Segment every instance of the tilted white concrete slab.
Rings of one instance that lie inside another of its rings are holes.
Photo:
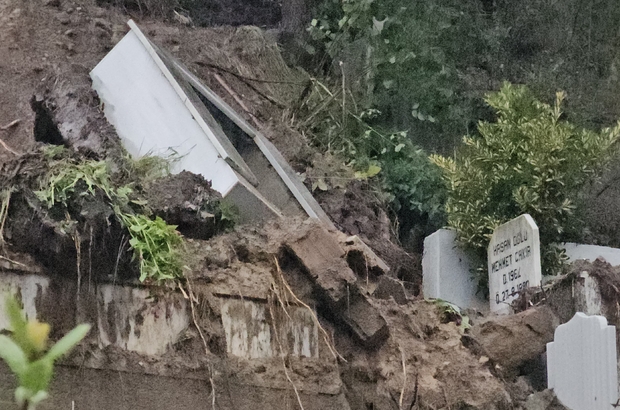
[[[251,127],[221,99],[200,82],[198,78],[166,52],[149,41],[134,22],[129,20],[130,31],[91,72],[94,89],[98,92],[106,118],[115,128],[128,152],[137,158],[145,155],[174,156],[173,172],[185,170],[201,175],[212,182],[212,187],[240,209],[242,222],[268,219],[275,216],[306,216],[319,219],[328,226],[333,226],[330,220],[282,156],[268,140]],[[237,151],[233,136],[226,135],[210,110],[213,106],[239,128],[253,144],[251,150],[243,156]],[[202,98],[206,98],[213,105],[210,109]]]

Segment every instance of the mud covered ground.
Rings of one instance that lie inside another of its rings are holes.
[[[191,325],[164,355],[146,357],[91,340],[63,363],[47,408],[69,408],[73,396],[86,408],[133,409],[193,408],[356,409],[536,409],[526,405],[529,395],[545,387],[536,378],[535,365],[554,325],[544,313],[523,313],[512,323],[488,324],[483,328],[483,319],[470,313],[473,330],[463,329],[459,317],[420,295],[421,255],[404,251],[397,243],[388,215],[366,182],[345,182],[316,196],[341,232],[326,232],[301,221],[283,221],[228,230],[214,220],[218,196],[202,178],[185,173],[135,186],[154,214],[177,226],[186,239],[186,278],[181,289],[172,286],[147,288],[155,298],[170,299],[191,313]],[[126,14],[126,10],[88,0],[0,0],[0,123],[2,188],[15,187],[4,231],[4,259],[3,272],[38,273],[52,279],[51,296],[39,300],[40,306],[55,306],[49,320],[58,325],[56,337],[81,318],[96,321],[98,291],[111,283],[138,289],[136,261],[131,258],[125,234],[101,196],[72,210],[83,235],[68,235],[32,195],[38,180],[46,172],[41,145],[52,142],[66,145],[74,158],[110,160],[119,179],[138,181],[123,166],[119,141],[99,109],[97,97],[90,89],[88,73],[127,31],[125,22],[132,17],[154,42],[172,52],[243,116],[262,129],[312,188],[313,178],[343,169],[333,158],[316,151],[290,125],[293,112],[308,81],[307,76],[286,66],[273,39],[258,27],[193,28],[177,22]],[[288,306],[311,309],[322,329],[318,358],[293,357],[281,346],[272,357],[247,359],[233,356],[227,347],[221,307],[252,300],[267,309],[268,325],[277,331]],[[546,329],[526,358],[507,365],[496,360],[485,342],[498,333],[509,335],[511,347],[529,342],[517,330],[526,325]],[[347,236],[358,235],[387,263],[389,270],[368,262],[364,253]],[[3,404],[10,400],[10,391],[3,382],[0,397]],[[243,108],[226,89],[221,79],[245,102]],[[122,315],[122,309],[108,312],[110,323]],[[11,380],[1,369],[0,380]],[[80,282],[81,271],[89,274]],[[82,305],[75,307],[75,294]]]

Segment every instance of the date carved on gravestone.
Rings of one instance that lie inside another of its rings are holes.
[[[496,228],[491,239],[488,251],[488,264],[490,299],[490,308],[493,313],[504,314],[511,313],[510,303],[517,298],[520,292],[530,287],[539,285],[542,280],[540,258],[540,245],[538,227],[530,215],[524,214]]]

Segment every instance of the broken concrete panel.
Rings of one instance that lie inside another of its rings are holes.
[[[310,311],[306,307],[288,306],[285,313],[279,314],[277,318],[271,318],[269,308],[265,302],[227,298],[222,298],[221,305],[221,315],[227,342],[227,352],[232,355],[249,359],[257,359],[274,357],[280,354],[319,358],[318,327]]]
[[[27,274],[29,275],[23,275],[7,272],[0,273],[0,330],[9,329],[9,320],[6,314],[6,299],[11,295],[22,303],[25,315],[28,320],[33,320],[38,318],[38,313],[37,308],[38,302],[46,291],[49,285],[49,279],[43,276]]]
[[[385,321],[377,309],[373,307],[366,296],[362,294],[356,282],[357,278],[346,261],[346,252],[340,244],[336,234],[332,234],[319,224],[301,227],[307,230],[298,238],[287,242],[288,247],[295,254],[310,276],[315,285],[315,291],[325,300],[330,310],[343,324],[347,326],[360,342],[369,347],[375,347],[382,343],[389,335]]]
[[[350,328],[356,338],[365,346],[369,348],[378,348],[389,336],[389,330],[386,322],[378,310],[373,306],[365,295],[358,294],[351,297],[351,301],[341,309],[340,315],[345,324]]]
[[[408,303],[407,294],[403,283],[399,280],[386,276],[381,276],[375,289],[373,293],[373,297],[380,299],[388,299],[392,296],[397,303],[402,305]]]
[[[548,306],[534,308],[509,316],[490,316],[483,322],[471,328],[471,336],[482,349],[482,353],[502,368],[504,373],[509,376],[515,376],[520,366],[535,359],[545,352],[546,344],[554,339],[554,330],[559,324],[559,320]]]
[[[585,270],[579,273],[578,278],[573,284],[573,290],[575,311],[580,311],[588,315],[602,315],[604,311],[602,299],[599,286],[599,281],[588,272]]]
[[[356,282],[356,276],[349,267],[345,259],[346,253],[335,236],[320,225],[316,224],[308,228],[302,237],[287,244],[297,257],[313,279],[333,304],[344,302],[350,291],[349,287]]]
[[[458,246],[456,240],[456,234],[455,230],[441,229],[424,239],[424,251],[422,263],[423,271],[423,287],[424,297],[430,299],[442,299],[452,303],[464,309],[472,308],[484,312],[489,310],[488,303],[483,300],[482,296],[477,294],[477,283],[473,280],[471,272],[472,266],[469,258]]]
[[[159,299],[152,297],[147,289],[109,285],[100,285],[97,290],[97,325],[99,337],[99,342],[102,347],[113,345],[127,350],[146,355],[161,355],[165,353],[170,345],[174,344],[190,323],[187,304],[186,300],[176,295]]]
[[[545,300],[546,304],[550,306],[562,322],[568,322],[576,312],[582,312],[588,315],[599,315],[604,316],[614,325],[619,324],[617,305],[619,284],[617,270],[602,259],[598,259],[592,263],[581,260],[574,263],[571,272],[547,287],[543,294],[541,290],[531,298],[535,300]]]
[[[592,245],[588,245],[573,243],[566,243],[562,246],[566,249],[566,254],[571,262],[583,259],[592,262],[599,258],[602,258],[612,266],[616,266],[620,265],[620,249],[602,246]]]
[[[369,246],[356,235],[344,237],[343,246],[347,254],[347,258],[350,266],[352,263],[351,256],[359,256],[360,262],[363,262],[363,268],[358,270],[353,268],[361,276],[363,270],[366,275],[370,272],[376,275],[383,275],[390,272],[389,266],[380,258],[375,254]]]

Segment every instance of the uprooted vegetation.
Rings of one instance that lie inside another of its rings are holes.
[[[74,250],[64,249],[70,255],[40,255],[44,264],[46,256],[54,259],[74,255],[79,277],[81,260],[88,260],[88,266],[92,266],[92,252],[97,242],[105,243],[106,239],[114,243],[121,237],[112,274],[115,278],[127,248],[132,251],[132,261],[136,263],[140,282],[182,278],[183,274],[183,240],[175,225],[168,224],[158,213],[172,219],[194,222],[196,226],[188,233],[207,238],[232,227],[233,221],[223,214],[219,194],[212,190],[206,181],[184,174],[169,176],[166,161],[146,157],[136,161],[126,156],[116,161],[87,159],[60,146],[43,146],[26,157],[4,164],[4,168],[39,169],[31,175],[22,174],[18,181],[10,178],[3,181],[3,216],[8,236],[12,239],[19,223],[19,218],[9,218],[12,209],[20,209],[23,216],[28,209],[34,213],[39,225],[29,222],[30,232],[21,240],[27,240],[29,235],[41,237],[43,232],[36,234],[38,229],[44,230],[51,239],[74,244]],[[182,203],[175,208],[171,203],[148,202],[145,198],[161,193],[148,191],[159,181],[174,179],[174,184],[185,189],[187,195],[178,195],[174,198]]]

